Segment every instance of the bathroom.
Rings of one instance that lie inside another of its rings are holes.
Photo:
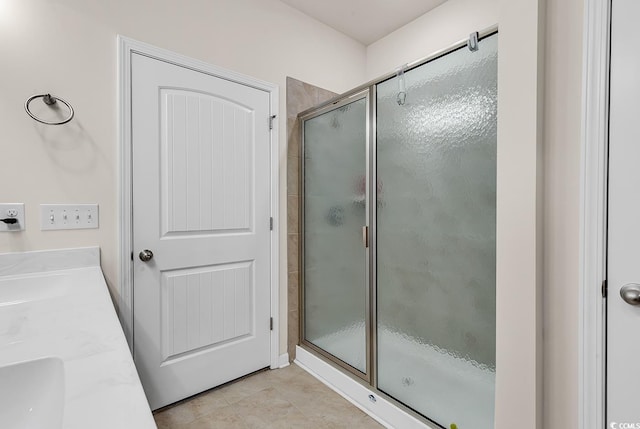
[[[299,294],[301,279],[299,246],[304,238],[299,210],[301,200],[301,114],[327,100],[384,78],[399,80],[404,66],[464,47],[471,33],[480,32],[480,54],[486,37],[497,32],[496,212],[495,253],[495,344],[475,345],[479,353],[495,360],[494,410],[490,410],[495,428],[572,428],[603,427],[587,417],[602,396],[602,386],[585,387],[599,365],[583,357],[587,328],[595,329],[582,298],[587,265],[585,245],[584,211],[589,202],[583,190],[592,176],[585,174],[585,143],[592,132],[585,125],[592,95],[589,76],[599,70],[592,62],[599,52],[590,44],[599,33],[597,19],[611,12],[592,0],[447,0],[388,2],[267,0],[150,1],[0,0],[0,49],[2,68],[0,111],[3,134],[0,154],[1,203],[23,203],[23,230],[0,233],[0,274],[11,264],[3,256],[60,249],[99,249],[98,263],[123,330],[122,337],[133,351],[134,299],[133,272],[147,269],[139,254],[147,249],[153,251],[152,263],[163,264],[161,247],[139,245],[127,231],[148,218],[135,218],[149,205],[145,190],[132,190],[131,181],[131,138],[139,129],[127,90],[129,52],[154,52],[190,64],[191,69],[220,70],[270,94],[264,117],[266,145],[260,159],[270,159],[263,186],[270,186],[264,221],[270,258],[261,269],[271,281],[260,302],[267,302],[264,329],[267,340],[266,370],[238,382],[247,387],[228,386],[223,373],[215,384],[238,393],[284,391],[285,399],[263,398],[267,417],[269,404],[294,403],[290,424],[281,418],[282,427],[378,427],[379,423],[391,427],[450,427],[456,417],[436,421],[378,390],[372,383],[321,359],[335,370],[330,376],[291,361],[298,350],[311,350],[301,342]],[[45,227],[50,215],[48,204],[96,205],[96,224],[89,228],[55,230]],[[158,427],[195,427],[202,416],[202,399],[195,398],[155,413]],[[70,122],[57,126],[41,124],[27,115],[24,102],[31,96],[50,93],[60,100],[53,108],[34,98],[30,106],[37,117],[65,119],[68,102],[75,112]],[[318,400],[317,410],[286,393],[286,387],[323,393],[334,399]],[[262,427],[235,414],[210,427]],[[9,363],[9,345],[0,347],[0,367]],[[195,258],[200,252],[187,248],[176,253]],[[154,425],[149,405],[140,418]],[[313,419],[332,412],[336,415],[316,424]],[[237,279],[245,279],[242,264],[237,262]],[[113,414],[127,414],[104,401]],[[99,427],[88,419],[83,425],[62,427]],[[621,417],[614,421],[635,421],[633,415]],[[394,189],[385,178],[383,193]],[[345,400],[322,382],[351,398]],[[409,83],[411,65],[404,73]]]

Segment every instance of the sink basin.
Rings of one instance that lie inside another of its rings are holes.
[[[53,357],[48,357],[8,365],[0,367],[0,420],[2,428],[13,429],[61,429],[62,425],[65,392],[64,373],[64,366],[61,359]]]
[[[35,275],[3,278],[0,282],[0,307],[10,305],[33,301],[53,298],[63,296],[69,293],[70,287],[68,279],[68,274],[57,274],[47,273],[47,275]]]

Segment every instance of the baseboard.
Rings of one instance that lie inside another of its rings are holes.
[[[283,353],[285,354],[281,354],[278,359],[278,368],[284,368],[290,365],[289,357],[289,354],[287,353]]]
[[[360,383],[306,350],[298,346],[296,350],[296,358],[295,363],[374,419],[387,428],[420,429],[435,429],[435,427],[429,426],[414,417]]]

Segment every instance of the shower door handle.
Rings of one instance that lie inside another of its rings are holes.
[[[369,233],[368,235],[369,230],[368,226],[363,226],[362,229],[362,236],[364,247],[367,248],[369,247]]]

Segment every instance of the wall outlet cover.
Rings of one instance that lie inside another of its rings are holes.
[[[25,229],[25,210],[24,203],[0,203],[0,219],[16,219],[16,223],[11,224],[11,223],[0,222],[0,232],[12,232],[21,231]]]

